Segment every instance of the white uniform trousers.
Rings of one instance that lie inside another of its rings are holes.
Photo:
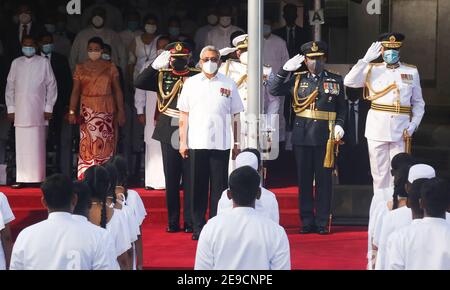
[[[44,125],[39,127],[16,127],[15,131],[16,133],[16,182],[21,183],[39,183],[44,181],[46,176],[46,128]]]
[[[145,185],[154,189],[160,190],[165,188],[165,180],[160,142],[153,140],[152,142],[146,143],[145,164]]]

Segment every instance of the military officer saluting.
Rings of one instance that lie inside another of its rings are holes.
[[[335,148],[337,142],[341,140],[344,135],[344,121],[348,110],[344,95],[344,88],[341,76],[330,72],[324,69],[326,59],[327,47],[326,42],[318,41],[304,44],[301,48],[301,53],[288,61],[273,80],[271,86],[271,94],[278,96],[292,94],[293,98],[293,108],[296,114],[292,138],[297,165],[300,207],[303,226],[301,233],[306,234],[315,232],[325,235],[329,233],[327,226],[330,215],[332,183],[332,171],[334,166]],[[308,70],[303,72],[296,72],[305,60]],[[288,82],[284,81],[292,72],[294,74]],[[313,185],[314,179],[316,189],[313,195]]]
[[[168,212],[168,218],[169,222],[167,232],[171,233],[180,231],[180,195],[179,190],[181,177],[183,179],[184,193],[184,231],[187,233],[192,233],[192,219],[189,187],[188,172],[189,166],[188,159],[183,160],[179,152],[179,121],[180,113],[176,107],[184,82],[190,77],[197,74],[201,71],[188,66],[192,50],[188,43],[176,42],[168,45],[163,53],[155,59],[152,65],[145,69],[137,78],[135,82],[135,86],[140,89],[148,91],[156,91],[158,94],[157,108],[159,115],[153,135],[153,139],[161,142],[162,153],[166,186],[166,197]]]
[[[373,103],[367,117],[366,130],[374,188],[374,197],[372,202],[370,214],[378,203],[383,201],[388,197],[384,197],[386,190],[394,185],[390,169],[392,158],[399,153],[410,152],[410,139],[419,126],[423,117],[425,104],[423,99],[419,73],[416,67],[400,62],[400,49],[405,38],[401,33],[387,33],[379,36],[379,41],[372,44],[364,58],[357,63],[346,77],[344,83],[347,87],[360,88],[365,87],[365,98]],[[380,63],[371,63],[382,55],[384,62]]]
[[[219,72],[233,79],[237,84],[240,96],[244,105],[244,111],[241,115],[241,137],[238,141],[241,149],[247,148],[246,139],[248,132],[246,129],[246,113],[248,105],[248,85],[247,81],[248,73],[248,34],[241,34],[234,38],[232,42],[234,48],[225,48],[221,50],[221,55],[223,56],[230,53],[235,52],[239,60],[229,59],[221,65]],[[272,68],[266,64],[263,69],[264,82],[263,83],[264,109],[264,113],[269,116],[278,114],[280,103],[279,97],[272,96],[267,87],[267,80],[272,72]]]

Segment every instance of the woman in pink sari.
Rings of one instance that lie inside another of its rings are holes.
[[[123,100],[123,93],[121,89],[118,70],[116,66],[110,62],[101,59],[104,44],[101,38],[95,37],[88,41],[88,51],[89,59],[85,62],[76,66],[73,78],[74,84],[70,104],[70,109],[68,119],[71,124],[77,124],[77,112],[80,111],[80,142],[78,168],[78,178],[82,179],[86,170],[90,167],[96,165],[101,165],[107,162],[115,153],[118,133],[116,125],[123,126],[125,122],[125,116]]]

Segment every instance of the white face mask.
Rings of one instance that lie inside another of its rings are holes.
[[[31,15],[27,13],[23,13],[19,15],[19,20],[21,24],[29,24],[31,21]]]
[[[231,21],[232,21],[231,17],[227,16],[223,16],[225,17],[220,17],[220,25],[225,28],[230,26],[231,25]]]
[[[218,19],[217,15],[211,14],[212,15],[208,15],[207,20],[209,24],[214,26],[215,25],[218,23]]]
[[[100,16],[94,16],[92,20],[92,25],[93,23],[94,27],[98,28],[102,27],[104,23],[104,19]]]
[[[145,31],[150,34],[154,34],[156,32],[157,28],[157,26],[153,24],[146,24],[145,27]]]
[[[98,52],[92,51],[94,52],[88,52],[88,56],[90,60],[91,59],[93,61],[99,60],[101,58],[102,54],[102,52]]]
[[[210,61],[203,63],[202,68],[203,71],[207,74],[215,74],[218,70],[218,64],[214,62]]]
[[[241,63],[244,64],[246,64],[247,66],[248,62],[248,53],[247,51],[242,53],[241,53],[239,58]]]

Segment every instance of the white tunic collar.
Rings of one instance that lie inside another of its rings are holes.
[[[442,218],[434,218],[430,217],[427,217],[423,218],[422,222],[424,223],[433,224],[447,224],[446,220]]]
[[[250,215],[255,213],[256,212],[254,208],[248,207],[235,207],[237,208],[233,208],[232,213],[236,214],[245,215]]]
[[[54,213],[50,213],[48,217],[48,220],[63,220],[72,219],[72,215],[68,212],[52,212]]]

